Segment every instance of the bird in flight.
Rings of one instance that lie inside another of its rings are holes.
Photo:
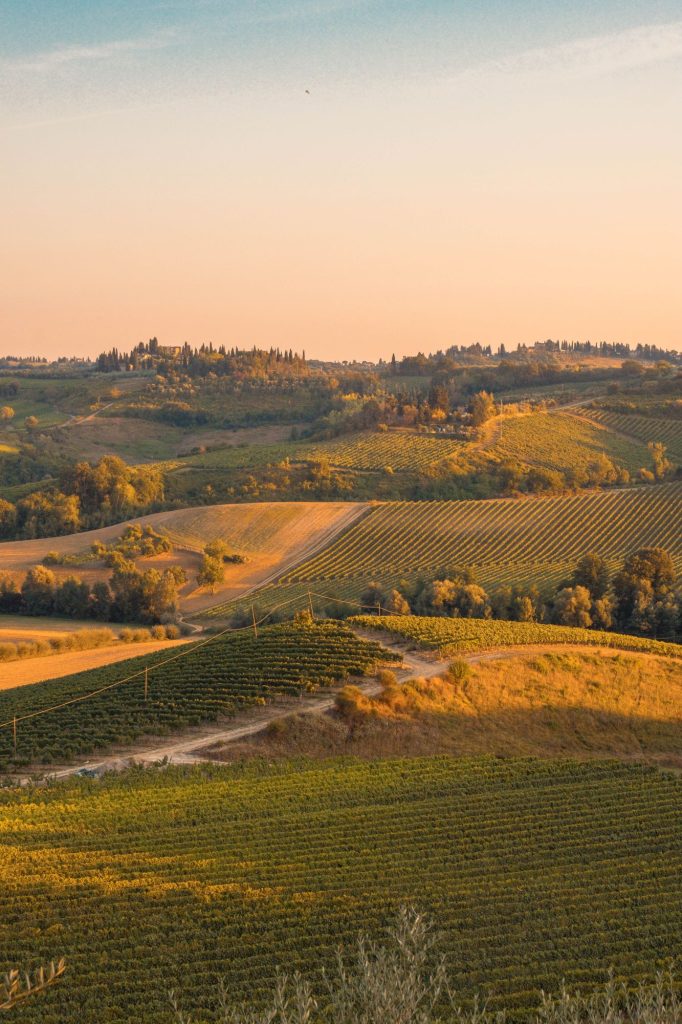
[[[308,95],[310,95],[310,90],[308,89],[306,89],[305,92]]]

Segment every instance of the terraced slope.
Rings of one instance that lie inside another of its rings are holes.
[[[451,502],[395,502],[379,505],[316,556],[284,576],[283,583],[329,584],[324,589],[331,593],[339,582],[348,593],[369,581],[396,582],[402,578],[462,568],[472,568],[481,583],[492,586],[509,582],[550,582],[559,579],[585,551],[597,550],[615,566],[625,555],[643,546],[665,546],[682,569],[682,482],[655,486],[582,493],[567,496]]]
[[[564,977],[570,987],[601,983],[614,962],[623,978],[647,977],[670,957],[682,955],[682,780],[674,775],[614,763],[481,758],[459,760],[445,758],[218,767],[113,776],[95,784],[85,780],[0,795],[0,970],[65,954],[70,968],[63,983],[17,1011],[21,1024],[82,1024],[87,1021],[163,1024],[169,1020],[166,990],[175,988],[202,1019],[212,1020],[217,978],[224,978],[234,1002],[258,1000],[271,992],[277,968],[309,974],[331,966],[337,944],[352,945],[360,928],[380,937],[401,903],[415,903],[435,920],[440,945],[463,1002],[484,986],[493,994],[489,1008],[510,1007],[512,1020],[526,1020],[538,1004],[540,988],[555,992]]]

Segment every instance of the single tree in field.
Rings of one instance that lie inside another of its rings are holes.
[[[38,420],[35,416],[31,415],[25,418],[24,424],[26,428],[30,430],[35,429],[38,425]]]
[[[8,422],[15,417],[15,411],[11,406],[7,406],[7,405],[0,408],[0,421]]]
[[[205,545],[204,552],[209,557],[222,561],[230,554],[230,550],[227,544],[222,539],[218,538]]]
[[[225,573],[224,561],[206,554],[203,557],[200,571],[197,578],[200,586],[208,587],[214,593],[219,585],[224,581]]]
[[[473,426],[480,426],[496,414],[496,408],[494,395],[485,391],[479,391],[473,398],[470,405]]]

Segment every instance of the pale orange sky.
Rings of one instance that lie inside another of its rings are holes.
[[[546,337],[657,343],[682,349],[682,290],[680,286],[682,145],[682,26],[668,26],[663,60],[642,49],[649,38],[628,28],[544,41],[518,39],[494,59],[470,58],[466,66],[428,68],[409,77],[385,73],[348,79],[316,67],[312,80],[254,81],[250,88],[193,81],[120,95],[115,75],[136,79],[135,54],[116,67],[119,50],[85,58],[71,53],[4,69],[1,79],[10,84],[10,105],[3,113],[0,351],[25,354],[91,354],[114,345],[124,349],[154,334],[167,343],[280,344],[326,358],[375,358],[472,342],[514,344]],[[82,93],[61,68],[87,62]]]

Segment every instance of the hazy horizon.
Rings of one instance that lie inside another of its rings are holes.
[[[0,347],[5,354],[86,356],[114,346],[126,350],[155,334],[165,344],[290,347],[320,359],[383,359],[475,343],[512,346],[549,337],[682,348],[682,303],[679,286],[682,71],[682,19],[673,0],[576,1],[564,10],[548,0],[485,0],[477,5],[441,0],[253,0],[246,9],[234,0],[87,0],[16,3],[0,0],[1,184],[6,200],[0,256],[4,290],[0,310]]]

